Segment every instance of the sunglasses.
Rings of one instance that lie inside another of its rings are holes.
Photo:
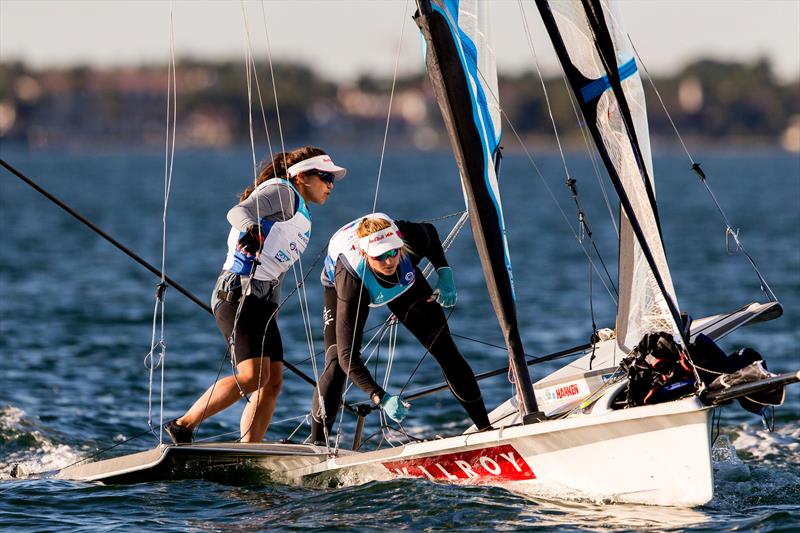
[[[384,261],[390,258],[394,258],[398,255],[400,250],[398,249],[393,249],[373,258],[378,261]]]
[[[335,179],[335,175],[332,173],[318,170],[314,170],[313,173],[319,176],[319,179],[325,183],[330,185],[334,184]]]

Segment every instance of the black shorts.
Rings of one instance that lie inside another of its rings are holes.
[[[245,360],[264,356],[272,362],[283,362],[283,353],[282,342],[277,323],[277,316],[278,304],[271,295],[259,297],[252,294],[246,297],[239,318],[236,322],[236,333],[232,356],[235,366]],[[216,300],[214,310],[214,315],[216,323],[225,340],[229,344],[239,303],[235,302]]]

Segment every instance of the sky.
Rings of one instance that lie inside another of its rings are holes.
[[[267,34],[273,61],[302,61],[324,77],[338,82],[352,80],[362,74],[391,75],[397,63],[400,74],[422,71],[420,39],[412,17],[414,1],[400,0],[297,0],[293,1],[181,0],[94,0],[0,0],[0,61],[23,60],[36,67],[84,64],[100,66],[163,63],[168,59],[170,11],[173,22],[177,57],[243,60],[247,36],[257,57],[267,57]],[[655,74],[672,73],[696,57],[710,57],[723,60],[751,61],[760,56],[768,57],[782,81],[800,78],[800,0],[621,0],[626,27],[648,69]],[[499,72],[512,74],[536,68],[523,29],[518,0],[491,0]],[[548,74],[555,72],[557,63],[532,1],[525,1],[524,6],[541,68]]]

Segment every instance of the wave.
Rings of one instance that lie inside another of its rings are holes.
[[[81,459],[82,454],[68,445],[58,442],[47,435],[48,430],[40,425],[35,418],[28,417],[22,409],[14,406],[5,406],[0,409],[0,465],[0,481],[12,479],[12,471],[18,467],[22,471],[28,473],[41,473],[59,469],[67,466]]]

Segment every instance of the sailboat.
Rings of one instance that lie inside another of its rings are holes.
[[[151,450],[97,462],[73,465],[50,474],[63,479],[125,483],[191,477],[204,468],[231,473],[240,465],[257,465],[274,481],[328,486],[407,477],[443,482],[498,485],[527,494],[675,506],[695,506],[707,503],[715,494],[711,456],[711,417],[717,403],[800,380],[800,371],[729,388],[724,394],[710,395],[699,387],[675,400],[620,409],[617,401],[629,383],[618,371],[620,360],[629,354],[646,334],[667,333],[685,348],[700,334],[716,340],[743,326],[779,317],[782,311],[779,301],[753,302],[733,311],[690,321],[680,312],[661,237],[641,80],[616,11],[603,0],[537,1],[537,6],[620,201],[619,299],[616,329],[595,336],[591,343],[559,354],[572,354],[575,360],[533,383],[518,326],[511,263],[498,184],[501,125],[496,69],[489,38],[489,3],[475,1],[419,0],[415,19],[425,40],[428,73],[442,113],[460,175],[472,231],[491,301],[504,337],[516,394],[490,413],[491,429],[479,432],[470,427],[463,434],[369,451],[359,451],[361,427],[368,409],[361,409],[352,450],[291,443],[224,443],[162,444]],[[435,387],[406,395],[409,400],[432,391]]]

